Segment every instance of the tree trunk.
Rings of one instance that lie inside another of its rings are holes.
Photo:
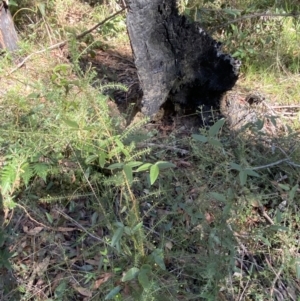
[[[12,17],[5,3],[0,1],[0,49],[6,49],[10,51],[14,51],[18,48],[17,44],[18,40],[18,38],[14,25]]]
[[[179,15],[175,0],[126,0],[130,10],[127,15],[127,27],[134,55],[139,78],[143,92],[142,111],[145,115],[153,117],[168,98],[175,102],[179,102],[192,109],[196,109],[200,105],[218,106],[222,94],[233,87],[238,77],[240,63],[229,55],[225,54],[221,51],[221,44],[212,39],[198,24],[189,22],[185,16]]]

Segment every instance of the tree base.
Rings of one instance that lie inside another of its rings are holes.
[[[185,16],[179,15],[175,0],[129,0],[129,11],[127,17],[127,26],[140,82],[143,91],[142,112],[146,115],[152,117],[158,112],[160,108],[169,98],[173,101],[194,110],[201,105],[217,107],[224,93],[233,87],[238,78],[240,62],[221,51],[221,43],[217,42],[212,38],[196,23],[190,23]]]
[[[17,46],[18,38],[14,25],[12,17],[7,7],[6,8],[3,4],[1,5],[0,6],[0,49],[6,49],[4,50],[14,51],[18,49],[18,44]]]

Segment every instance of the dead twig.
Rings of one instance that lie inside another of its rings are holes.
[[[108,21],[124,11],[127,7],[126,5],[124,8],[123,6],[123,8],[112,15],[108,17],[91,28],[76,36],[76,39],[80,39],[86,35],[90,33]]]
[[[55,211],[74,224],[89,236],[93,238],[98,241],[103,242],[101,243],[107,244],[104,240],[99,237],[94,235],[94,234],[91,233],[87,230],[79,223],[75,220],[66,214],[64,212],[57,209],[55,209]]]
[[[290,160],[289,158],[285,158],[285,159],[280,160],[272,163],[261,166],[259,166],[251,168],[253,170],[265,169],[266,168],[273,167],[280,164],[284,162],[286,162]]]

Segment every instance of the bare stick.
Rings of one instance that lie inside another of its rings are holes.
[[[287,159],[283,159],[269,164],[261,166],[259,166],[251,168],[253,170],[257,170],[271,167],[281,164],[281,163],[289,161],[289,158],[285,158]]]
[[[94,26],[88,30],[76,36],[76,39],[79,39],[90,33],[100,26],[107,22],[108,21],[113,18],[117,15],[124,11],[127,7],[126,5],[124,8],[123,6],[123,8],[112,15],[108,17]]]

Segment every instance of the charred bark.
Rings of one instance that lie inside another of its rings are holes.
[[[10,13],[7,5],[5,1],[0,1],[0,50],[2,49],[6,49],[10,51],[14,51],[18,48],[17,43],[18,42],[18,38],[14,25],[12,17]]]
[[[240,63],[229,55],[221,52],[221,43],[217,42],[211,37],[196,23],[189,22],[184,15],[179,15],[175,0],[128,0],[129,11],[127,15],[127,26],[140,82],[143,91],[142,112],[146,115],[151,116],[155,115],[168,98],[175,102],[181,103],[190,108],[195,109],[200,105],[218,106],[223,93],[231,89],[237,81]]]

